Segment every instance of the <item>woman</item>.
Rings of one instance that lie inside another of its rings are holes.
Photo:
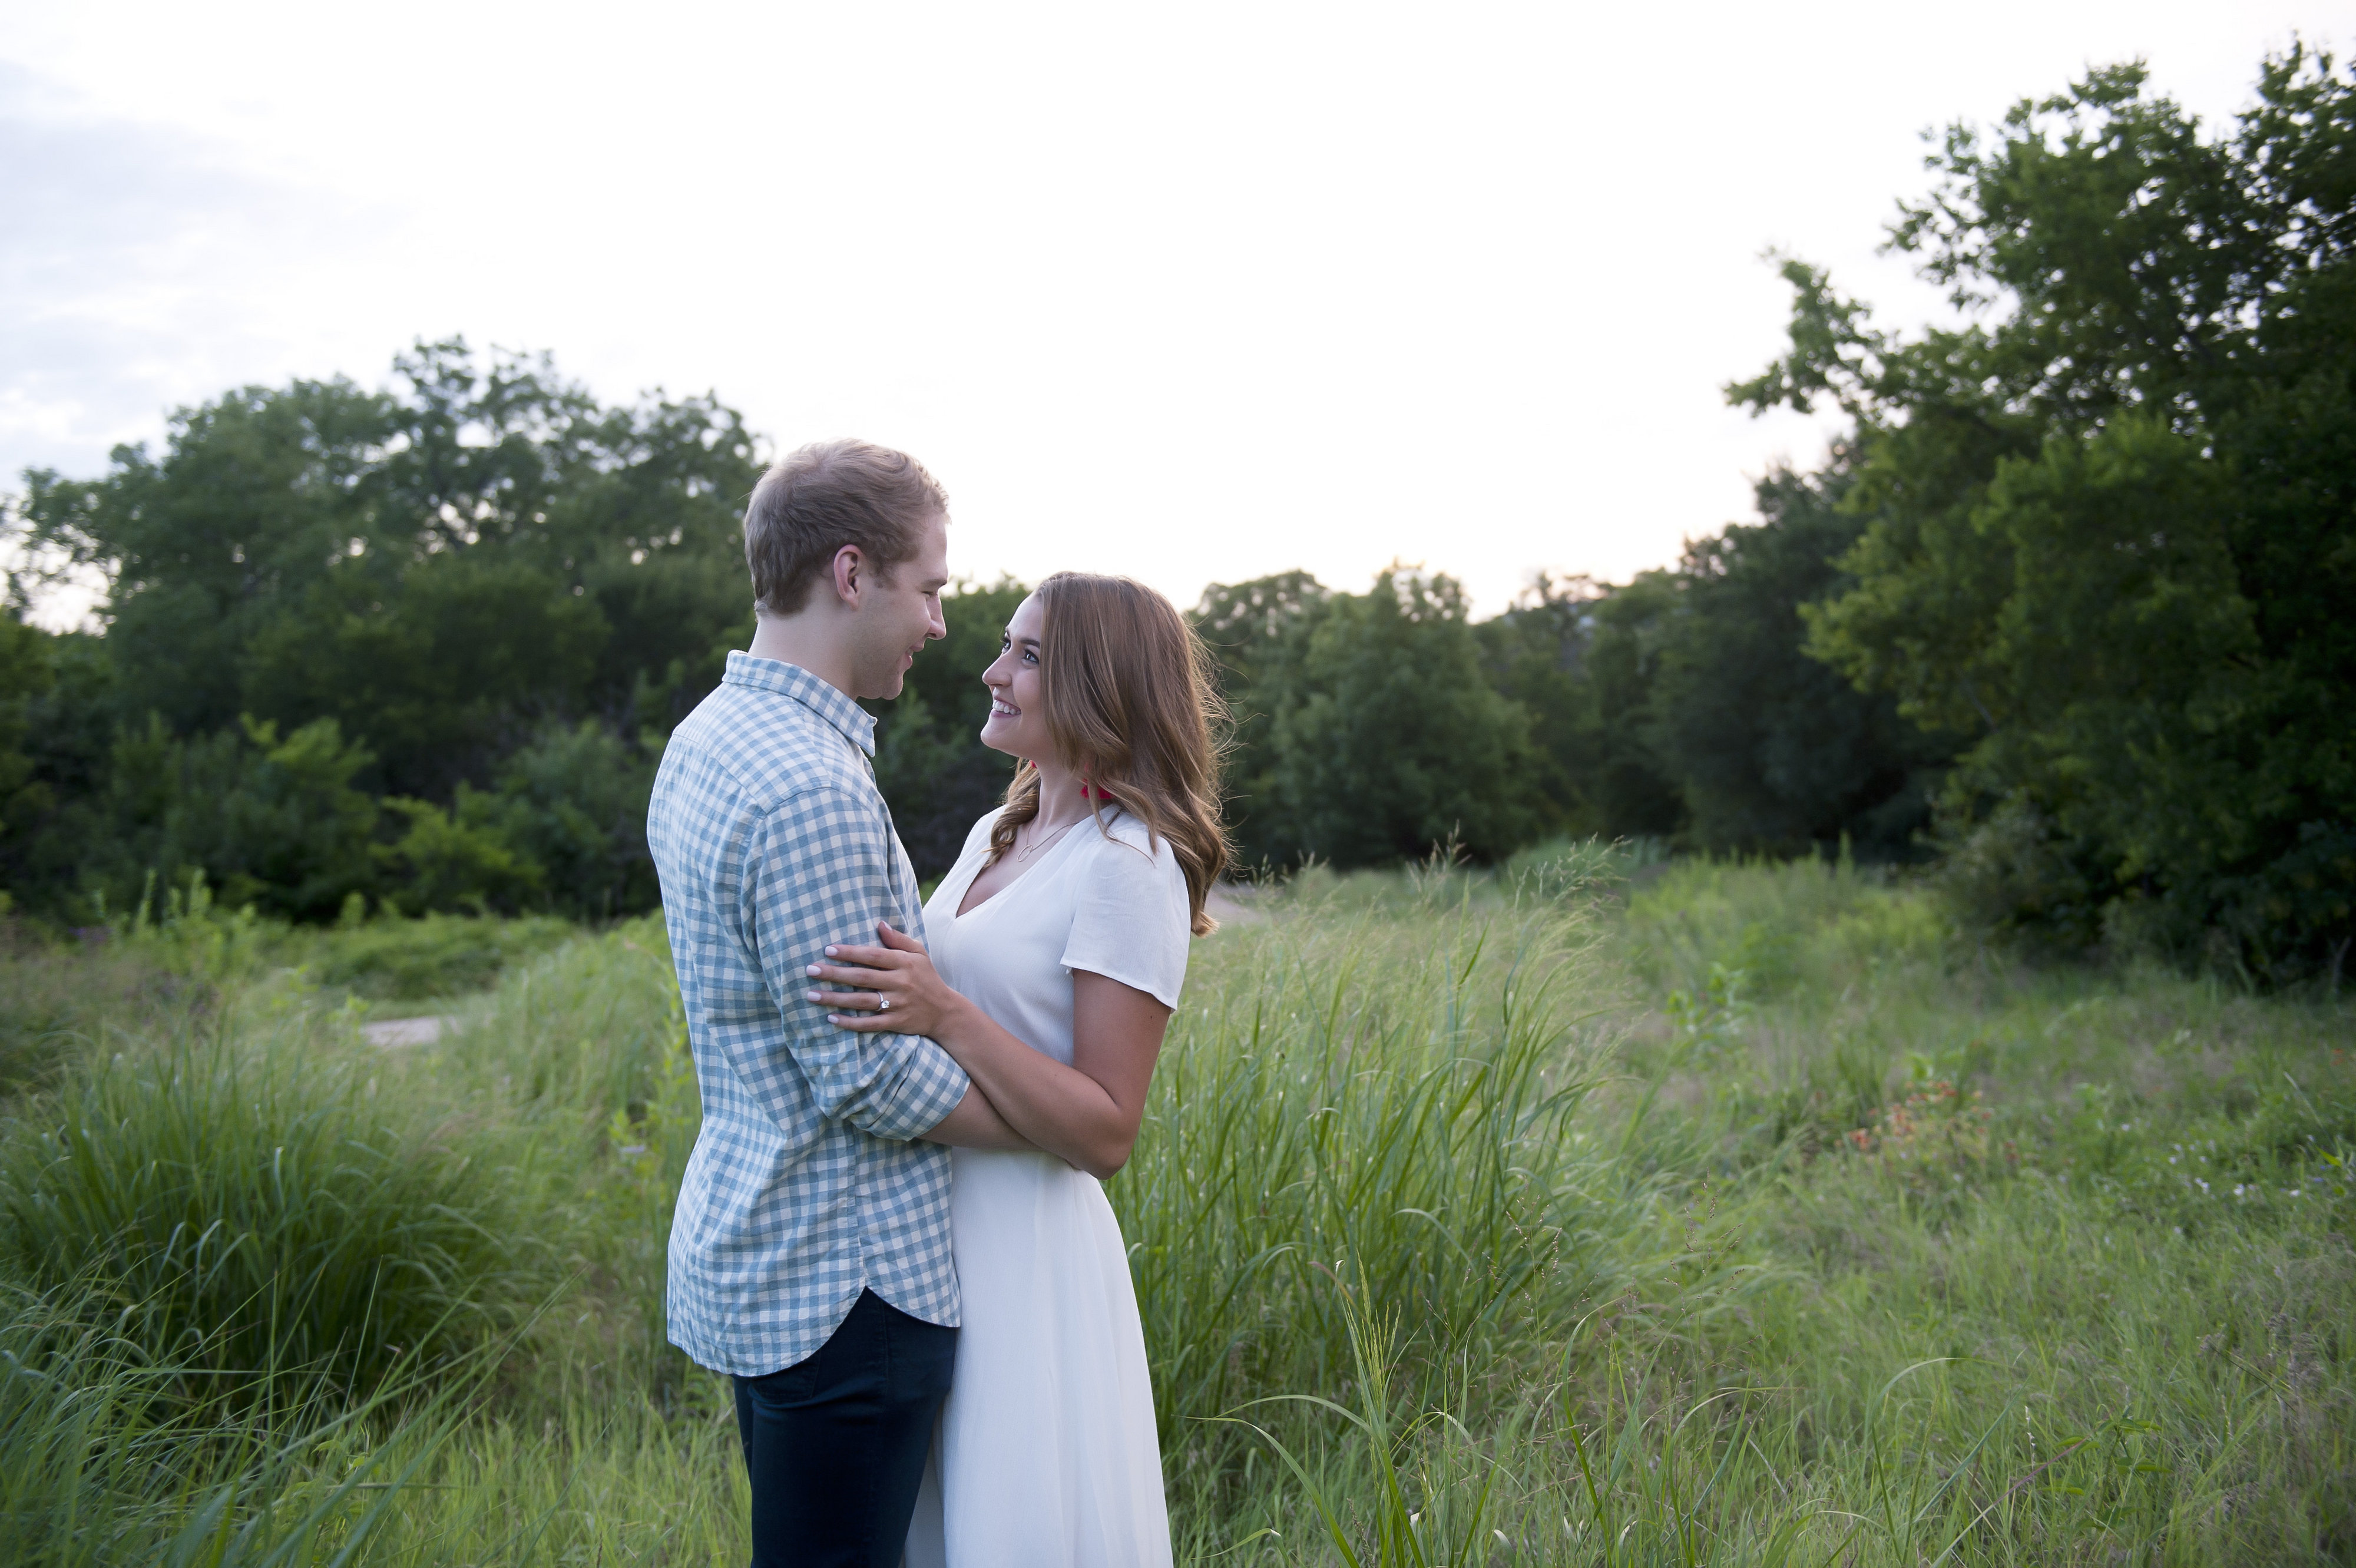
[[[963,1310],[956,1370],[907,1545],[908,1568],[1128,1568],[1172,1561],[1151,1390],[1126,1249],[1099,1181],[1122,1166],[1137,1137],[1155,1059],[1183,979],[1189,936],[1214,929],[1204,904],[1228,855],[1216,802],[1215,697],[1199,641],[1166,598],[1128,579],[1067,573],[1048,577],[1018,608],[985,680],[994,700],[980,739],[1023,760],[1002,806],[980,820],[925,909],[931,950],[884,926],[880,947],[833,947],[812,975],[859,991],[810,993],[843,1028],[929,1035],[960,1063],[1003,1118],[1040,1152],[953,1150],[952,1228]]]

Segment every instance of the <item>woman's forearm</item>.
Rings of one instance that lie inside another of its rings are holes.
[[[1094,1176],[1108,1176],[1125,1162],[1136,1133],[1119,1105],[1098,1080],[1031,1047],[963,998],[946,1014],[935,1038],[959,1064],[1008,1125],[1033,1144]]]

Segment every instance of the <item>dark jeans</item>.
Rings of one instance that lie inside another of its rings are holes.
[[[737,1418],[751,1483],[753,1568],[898,1568],[938,1410],[952,1383],[958,1330],[921,1321],[863,1290],[843,1324],[812,1357],[774,1374],[734,1378]]]

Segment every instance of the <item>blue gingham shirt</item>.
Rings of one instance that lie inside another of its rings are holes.
[[[916,1140],[959,1103],[968,1076],[930,1039],[837,1030],[804,994],[812,983],[804,972],[830,942],[873,942],[877,918],[922,938],[918,892],[872,774],[873,720],[837,688],[791,664],[731,652],[723,682],[671,735],[652,794],[648,828],[695,1061],[704,1118],[680,1190],[669,1249],[669,1337],[702,1366],[744,1377],[771,1373],[807,1359],[829,1339],[865,1287],[915,1317],[954,1327],[960,1311],[950,1243],[948,1149]]]

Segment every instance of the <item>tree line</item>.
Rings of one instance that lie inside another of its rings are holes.
[[[161,457],[124,448],[97,480],[29,473],[20,516],[49,560],[104,569],[111,584],[103,633],[47,634],[14,615],[0,626],[0,880],[20,909],[81,925],[201,873],[220,902],[299,921],[338,918],[348,908],[551,910],[590,918],[648,909],[658,897],[641,826],[663,740],[751,634],[739,509],[759,470],[757,443],[734,413],[710,400],[605,408],[542,360],[477,355],[451,341],[401,357],[391,392],[338,381],[242,390],[177,417]],[[1894,712],[1802,653],[1800,607],[1822,590],[1858,529],[1823,480],[1780,474],[1761,487],[1762,520],[1696,544],[1678,566],[1620,586],[1549,579],[1504,616],[1475,623],[1452,579],[1395,568],[1363,593],[1334,592],[1302,573],[1207,589],[1195,611],[1237,717],[1228,785],[1240,850],[1253,866],[1384,865],[1451,843],[1486,861],[1551,833],[1678,836],[1701,848],[1793,853],[1847,837],[1867,855],[1910,855],[1938,757]],[[949,638],[921,655],[902,698],[879,709],[877,776],[921,874],[943,872],[1012,766],[977,742],[989,698],[980,681],[1024,585],[958,584],[945,604]]]
[[[1486,861],[1552,834],[1659,838],[1696,851],[1930,861],[1975,921],[2067,949],[2112,942],[2285,983],[2343,963],[2356,886],[2356,750],[2348,716],[2356,604],[2356,96],[2332,59],[2298,47],[2263,64],[2252,108],[2214,135],[2126,66],[1936,143],[1930,194],[1902,209],[1889,242],[1948,289],[1965,324],[1893,333],[1797,259],[1788,352],[1727,394],[1749,408],[1837,409],[1848,430],[1820,467],[1762,479],[1755,519],[1689,543],[1678,563],[1621,584],[1545,577],[1503,614],[1476,622],[1452,579],[1398,566],[1355,593],[1295,573],[1208,588],[1195,610],[1237,718],[1227,782],[1244,865],[1382,865],[1447,844]],[[33,560],[107,575],[104,633],[52,635],[26,625],[23,573],[0,626],[0,881],[20,910],[77,925],[198,873],[225,902],[302,920],[368,909],[548,909],[594,918],[652,906],[642,811],[663,740],[751,632],[738,520],[760,450],[740,415],[710,397],[604,406],[541,359],[477,354],[453,340],[402,355],[388,391],[337,381],[243,389],[175,417],[161,456],[122,447],[96,479],[28,471],[8,523]],[[880,716],[877,775],[919,868],[937,875],[1007,775],[975,738],[988,703],[978,679],[1022,585],[963,585],[947,605],[950,632]]]

